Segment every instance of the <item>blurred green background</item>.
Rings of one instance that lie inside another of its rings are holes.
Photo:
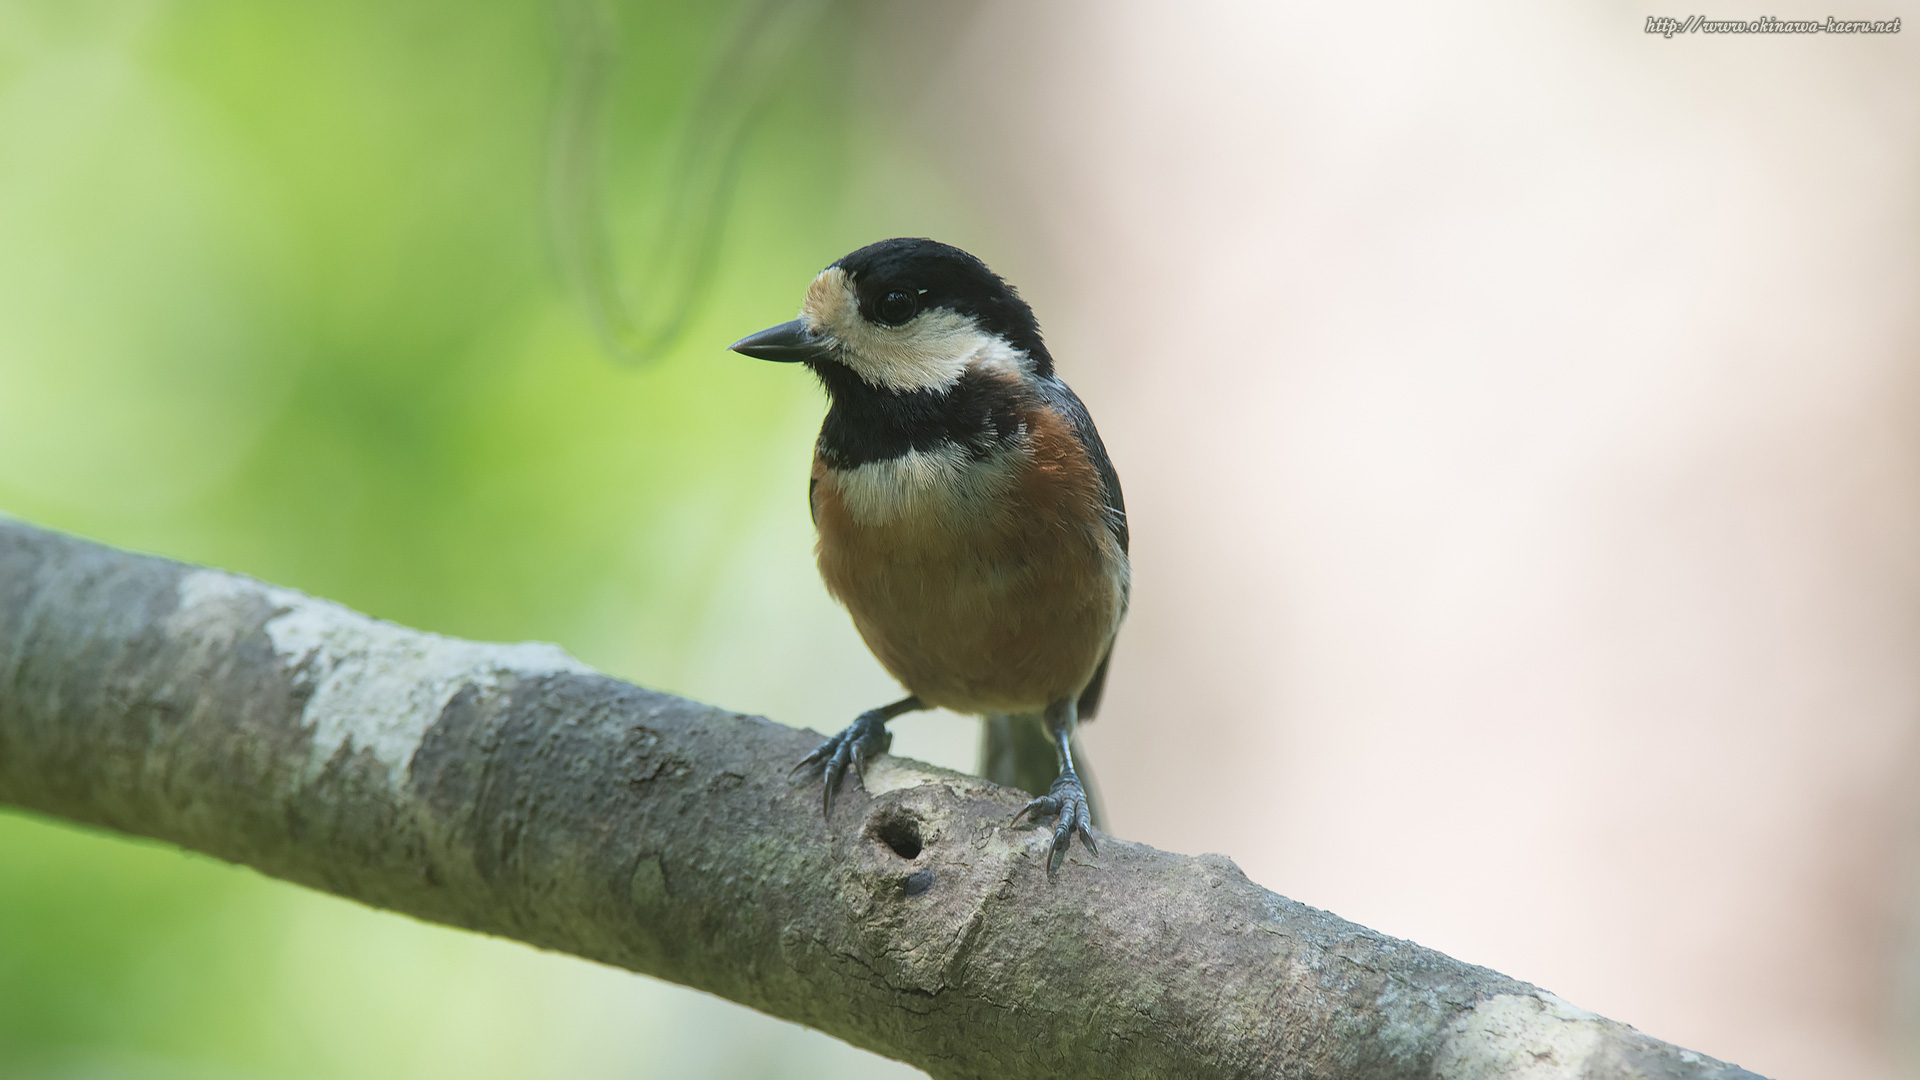
[[[802,489],[821,398],[802,375],[725,354],[727,341],[790,316],[810,275],[840,253],[885,234],[969,232],[940,187],[858,113],[859,12],[829,7],[785,52],[770,103],[746,145],[709,295],[671,355],[639,368],[612,363],[557,268],[549,225],[549,171],[567,11],[552,0],[275,3],[258,0],[0,0],[0,511],[121,546],[239,570],[416,627],[478,639],[548,639],[620,677],[830,729],[891,689],[813,579]],[[0,811],[0,1077],[622,1077],[918,1075],[815,1034],[637,976],[378,913],[174,850]],[[746,10],[732,4],[610,4],[607,188],[611,251],[639,282],[677,269],[647,264],[643,225],[670,189],[676,130]],[[972,730],[933,726],[897,749],[965,766]]]

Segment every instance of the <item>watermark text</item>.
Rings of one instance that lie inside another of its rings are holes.
[[[1897,17],[1887,20],[1846,20],[1829,16],[1823,20],[1778,19],[1770,16],[1753,19],[1712,19],[1700,14],[1684,17],[1648,16],[1644,28],[1645,34],[1657,34],[1669,39],[1678,34],[1835,34],[1898,34],[1901,29],[1901,18]]]

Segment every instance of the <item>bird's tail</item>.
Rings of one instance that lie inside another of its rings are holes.
[[[992,782],[1020,789],[1034,795],[1046,795],[1060,772],[1056,753],[1041,716],[1035,714],[990,714],[983,718],[983,734],[979,773]],[[1070,745],[1076,772],[1086,793],[1094,824],[1100,826],[1104,815],[1089,765],[1079,744],[1075,741]]]

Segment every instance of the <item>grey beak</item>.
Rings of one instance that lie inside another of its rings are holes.
[[[803,320],[797,319],[750,335],[732,344],[730,350],[750,357],[777,362],[798,362],[815,359],[826,359],[831,353],[831,347],[810,332]]]

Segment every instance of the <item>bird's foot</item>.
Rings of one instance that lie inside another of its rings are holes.
[[[790,776],[824,763],[823,816],[830,816],[837,790],[850,764],[864,786],[864,767],[867,761],[889,750],[892,737],[886,726],[888,715],[880,708],[862,714],[844,730],[826,740],[793,767]]]
[[[1054,819],[1048,869],[1050,875],[1056,871],[1063,861],[1076,831],[1090,853],[1098,855],[1097,846],[1091,833],[1091,813],[1085,790],[1076,776],[1066,772],[1053,782],[1049,794],[1032,799],[1012,820],[1016,824],[1025,816],[1037,826],[1044,817]]]

